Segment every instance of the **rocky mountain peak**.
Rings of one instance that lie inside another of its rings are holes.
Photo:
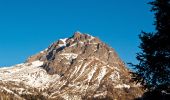
[[[57,65],[63,66],[66,68],[65,70],[71,66],[75,66],[74,64],[81,60],[97,59],[100,61],[102,61],[107,64],[113,66],[121,66],[119,67],[123,70],[128,70],[125,68],[123,63],[117,55],[115,51],[110,47],[104,43],[99,40],[99,39],[88,34],[83,34],[79,32],[75,32],[75,33],[72,37],[58,40],[59,41],[55,42],[50,46],[49,46],[47,50],[42,53],[40,53],[28,59],[28,62],[39,60],[45,61],[46,63],[44,68],[49,72],[52,74],[58,72],[54,66],[59,66]],[[58,69],[63,69],[63,67],[62,67]],[[53,71],[51,70],[49,71],[52,67]],[[49,67],[50,64],[50,69]]]
[[[77,31],[76,31],[73,36],[75,38],[80,38],[83,34],[81,32]]]
[[[78,100],[109,99],[114,99],[127,100],[127,97],[131,99],[140,96],[143,90],[137,85],[130,81],[131,80],[130,71],[126,67],[122,60],[118,56],[114,49],[110,47],[99,39],[88,34],[83,34],[79,32],[75,32],[74,35],[68,38],[61,39],[53,43],[46,49],[31,57],[23,64],[17,65],[14,69],[19,71],[13,71],[9,75],[8,71],[13,69],[6,69],[0,70],[1,73],[5,73],[8,78],[4,84],[9,81],[11,85],[12,76],[16,76],[14,82],[17,88],[18,87],[17,82],[22,83],[26,85],[30,88],[35,88],[42,91],[42,95],[51,99]],[[7,78],[3,78],[3,74],[0,74],[0,79],[5,80]],[[25,86],[26,91],[31,92]],[[31,85],[36,83],[38,86]]]

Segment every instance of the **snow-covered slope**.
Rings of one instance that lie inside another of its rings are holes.
[[[25,63],[16,65],[11,67],[3,68],[0,69],[0,81],[7,82],[12,82],[21,83],[21,82],[32,87],[38,88],[42,88],[49,87],[49,84],[53,82],[60,77],[58,76],[60,75],[54,74],[56,75],[51,75],[47,74],[47,72],[41,67],[39,67],[43,65],[43,62],[38,60],[30,63]]]
[[[69,100],[106,99],[118,99],[125,100],[134,98],[140,96],[143,92],[140,86],[136,85],[130,81],[131,77],[129,71],[113,49],[101,41],[97,38],[86,34],[81,34],[80,32],[76,32],[73,36],[69,38],[61,39],[59,41],[55,42],[46,49],[35,55],[29,58],[26,63],[16,65],[11,67],[5,68],[0,68],[0,86],[1,92],[5,91],[9,94],[13,94],[17,98],[28,99],[28,96],[39,98],[40,97],[45,97],[42,99],[54,99],[58,100],[62,99]]]

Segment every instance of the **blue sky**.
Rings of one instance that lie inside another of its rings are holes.
[[[78,30],[83,33],[88,33],[94,36],[98,37],[103,41],[113,47],[124,62],[132,62],[136,63],[135,54],[139,51],[138,47],[139,43],[138,34],[143,30],[149,32],[153,31],[153,13],[150,12],[150,5],[146,4],[151,0],[0,0],[0,66],[8,66],[19,63],[24,62],[26,58],[46,48],[53,42],[61,38],[72,36],[73,33]]]

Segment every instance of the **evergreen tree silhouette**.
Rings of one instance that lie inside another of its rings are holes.
[[[155,20],[154,24],[156,28],[155,29],[156,31],[152,33],[142,32],[139,36],[141,43],[139,47],[141,50],[141,52],[137,53],[136,59],[140,62],[139,63],[135,65],[134,64],[130,64],[135,68],[136,71],[134,75],[134,79],[137,81],[142,83],[146,88],[151,89],[158,89],[158,88],[163,90],[164,89],[170,89],[170,0],[153,0],[155,1],[148,3],[152,5],[152,7],[151,11],[153,11],[155,16]]]

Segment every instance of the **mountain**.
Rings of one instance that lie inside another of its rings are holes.
[[[130,70],[127,69],[123,61],[119,58],[114,49],[110,47],[97,38],[87,34],[83,34],[79,32],[75,32],[73,36],[69,38],[61,39],[57,41],[52,44],[46,49],[28,58],[25,63],[24,63],[9,67],[0,68],[0,94],[1,100],[38,100],[36,99],[43,100],[104,100],[131,100],[135,98],[140,97],[144,91],[142,87],[138,84],[136,84],[131,81],[131,77]]]

